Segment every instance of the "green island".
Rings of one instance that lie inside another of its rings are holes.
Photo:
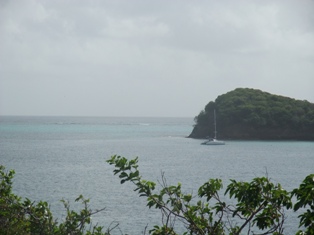
[[[308,175],[298,187],[289,192],[283,189],[279,183],[273,184],[268,177],[258,177],[249,182],[232,180],[222,193],[223,185],[221,179],[210,179],[199,187],[195,195],[182,191],[180,182],[176,185],[169,185],[163,176],[159,184],[143,179],[138,169],[138,157],[130,160],[115,154],[106,162],[114,167],[113,173],[120,178],[122,184],[126,182],[134,185],[134,191],[138,193],[140,197],[146,198],[148,207],[160,210],[162,217],[161,222],[148,230],[144,227],[142,234],[165,235],[176,235],[181,234],[188,235],[229,235],[252,234],[265,234],[281,235],[286,234],[285,228],[286,216],[285,211],[292,210],[299,213],[299,229],[295,234],[300,235],[306,234],[310,235],[314,234],[314,174]],[[105,212],[105,208],[93,211],[89,207],[89,200],[80,195],[75,201],[82,204],[82,209],[78,211],[71,210],[69,202],[62,199],[66,213],[66,217],[60,220],[55,219],[52,214],[48,203],[44,201],[37,202],[22,198],[12,192],[14,170],[6,171],[4,166],[0,166],[0,234],[11,235],[97,235],[124,234],[118,224],[111,226],[91,224],[91,216],[101,211]],[[176,231],[181,223],[180,232]],[[231,198],[233,202],[225,198]]]
[[[238,88],[217,97],[215,101],[210,101],[195,119],[195,125],[193,130],[189,137],[194,138],[205,138],[214,136],[214,109],[216,113],[216,125],[219,139],[242,140],[314,140],[314,104],[307,101],[298,100],[291,98],[272,94],[255,89],[247,88]]]

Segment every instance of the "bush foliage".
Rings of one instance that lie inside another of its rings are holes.
[[[147,198],[147,206],[156,208],[161,210],[163,221],[162,226],[154,226],[150,233],[155,235],[164,234],[180,234],[175,231],[174,225],[178,220],[185,228],[184,234],[203,235],[207,234],[216,235],[223,235],[228,234],[232,235],[245,234],[273,234],[277,235],[284,234],[285,210],[293,209],[296,211],[301,208],[307,208],[307,211],[299,216],[300,220],[300,224],[304,229],[297,232],[297,234],[314,234],[314,174],[307,176],[298,189],[295,189],[290,193],[283,189],[280,184],[273,184],[268,178],[264,177],[255,178],[250,182],[239,182],[233,179],[223,194],[237,202],[233,205],[229,204],[222,200],[219,192],[223,187],[221,179],[211,179],[200,186],[197,197],[190,194],[183,193],[181,189],[181,184],[168,186],[163,178],[162,183],[162,189],[156,192],[156,183],[142,179],[138,169],[138,157],[129,161],[123,157],[115,155],[110,158],[107,162],[115,167],[114,174],[118,174],[121,179],[121,183],[130,182],[134,184],[139,195]],[[292,196],[296,196],[297,202],[293,205],[292,200]]]
[[[89,226],[91,221],[91,216],[96,213],[103,210],[91,211],[88,206],[89,200],[80,195],[76,200],[76,202],[81,202],[83,206],[82,210],[78,212],[71,210],[68,202],[62,199],[66,212],[66,217],[63,222],[59,223],[54,219],[47,202],[41,201],[36,203],[27,198],[23,200],[12,192],[12,180],[15,173],[14,170],[5,171],[5,167],[0,165],[0,234],[7,235],[66,235],[64,234],[73,235],[106,235],[110,234],[109,231],[103,232],[103,227],[99,226]]]
[[[222,200],[221,193],[223,186],[221,179],[210,179],[199,187],[197,195],[182,192],[181,184],[168,186],[163,175],[161,189],[156,189],[156,183],[142,179],[138,167],[138,157],[130,160],[114,154],[107,162],[116,168],[112,171],[121,178],[121,183],[130,182],[134,184],[139,196],[147,198],[147,207],[160,209],[162,216],[161,225],[155,225],[148,233],[154,235],[169,234],[174,235],[179,234],[202,235],[209,234],[213,235],[260,234],[273,234],[277,235],[284,234],[285,217],[285,211],[291,209],[297,211],[302,208],[302,212],[299,217],[299,230],[296,234],[314,234],[314,174],[307,176],[299,187],[290,192],[283,189],[280,184],[274,184],[266,177],[255,178],[250,182],[239,182],[232,179],[224,192],[224,196],[231,198],[236,202],[232,204]],[[69,202],[62,200],[66,211],[66,217],[59,223],[53,217],[47,202],[42,201],[35,203],[28,199],[22,199],[12,192],[12,180],[14,176],[14,171],[5,171],[4,166],[0,166],[0,234],[12,235],[17,234],[40,234],[47,235],[54,234],[61,235],[65,234],[86,235],[110,235],[113,228],[104,229],[102,226],[91,226],[91,216],[105,209],[93,211],[88,208],[89,200],[80,195],[75,201],[82,203],[82,209],[78,212],[71,210]],[[181,225],[181,231],[176,231],[177,225]]]

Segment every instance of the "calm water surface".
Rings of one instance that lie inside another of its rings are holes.
[[[227,141],[225,146],[209,146],[199,145],[203,141],[185,138],[193,130],[193,118],[112,118],[62,117],[0,117],[0,163],[8,169],[13,169],[17,172],[14,181],[14,192],[23,197],[27,197],[35,201],[44,200],[49,202],[55,215],[61,219],[65,214],[60,199],[65,199],[70,201],[74,209],[80,207],[73,202],[76,197],[82,194],[91,200],[91,207],[97,209],[105,207],[105,211],[94,216],[93,221],[107,227],[113,222],[118,222],[123,233],[134,234],[141,234],[145,227],[150,228],[161,220],[158,212],[145,208],[146,202],[144,198],[140,198],[133,191],[134,187],[130,184],[120,185],[118,177],[112,175],[113,168],[104,162],[115,154],[122,155],[128,158],[139,157],[140,171],[145,179],[156,181],[161,179],[161,171],[165,173],[168,184],[182,183],[184,191],[196,193],[199,186],[210,178],[221,178],[225,186],[229,183],[229,179],[246,180],[267,175],[275,182],[280,182],[285,189],[291,190],[299,185],[306,175],[314,173],[314,142],[274,141]],[[286,235],[295,233],[296,214],[290,213],[286,230]]]

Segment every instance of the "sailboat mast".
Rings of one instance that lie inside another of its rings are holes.
[[[216,129],[216,112],[214,108],[214,138],[216,139],[217,132]]]

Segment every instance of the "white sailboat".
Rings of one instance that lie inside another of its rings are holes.
[[[210,139],[202,143],[202,145],[225,145],[225,142],[221,140],[217,140],[216,134],[217,136],[216,123],[216,113],[214,109],[214,138],[210,138]]]

